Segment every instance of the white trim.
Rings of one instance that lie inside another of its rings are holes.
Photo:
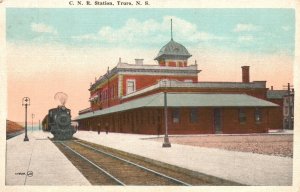
[[[122,94],[123,89],[122,91],[123,76],[121,75],[120,75],[118,77],[118,97],[121,98]]]
[[[127,79],[126,82],[126,95],[133,93],[136,91],[136,80],[134,79]],[[129,92],[128,85],[129,82],[133,82],[133,91]]]
[[[198,75],[198,73],[197,72],[190,74],[192,73],[169,73],[153,72],[120,72],[117,74],[128,75],[144,75],[159,76],[163,75],[174,76],[192,76],[197,77]]]

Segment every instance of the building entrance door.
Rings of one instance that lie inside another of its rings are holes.
[[[222,129],[221,116],[221,109],[219,108],[215,108],[214,111],[214,127],[215,133],[222,133]]]

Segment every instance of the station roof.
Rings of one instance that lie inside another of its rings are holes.
[[[167,106],[170,107],[277,107],[278,105],[271,102],[244,94],[227,94],[195,93],[167,93]],[[126,111],[127,110],[146,107],[164,107],[164,93],[158,93],[156,94],[130,101],[108,108],[87,113],[78,116],[73,120],[77,120],[84,119],[99,116],[116,112]]]
[[[270,99],[281,99],[289,92],[286,90],[268,90],[267,93],[267,98]]]
[[[192,57],[188,51],[184,46],[179,43],[175,42],[172,38],[166,45],[161,48],[155,60],[159,60],[159,59],[164,57],[167,56],[184,56],[186,58]]]

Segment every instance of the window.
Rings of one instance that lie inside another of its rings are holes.
[[[98,93],[99,97],[98,95],[98,102],[101,102],[102,98],[102,94],[100,93]]]
[[[262,114],[260,109],[258,108],[256,108],[255,111],[255,121],[256,123],[260,123],[262,119]]]
[[[173,123],[179,123],[180,119],[180,112],[179,108],[174,108],[172,111],[172,117]]]
[[[184,82],[192,83],[193,81],[191,79],[188,79],[184,80]]]
[[[127,82],[127,94],[129,94],[135,92],[136,89],[135,80],[132,80],[128,79]]]
[[[194,108],[190,109],[190,122],[193,123],[199,122],[198,121],[198,109],[197,108]]]
[[[241,123],[245,123],[247,118],[246,117],[246,113],[244,109],[239,109],[239,122]]]
[[[111,89],[111,98],[114,98],[114,86],[112,86]]]

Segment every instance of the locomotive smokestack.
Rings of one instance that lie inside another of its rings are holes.
[[[249,83],[250,81],[250,77],[249,68],[251,67],[247,66],[243,66],[241,67],[242,69],[242,82],[245,83]]]

